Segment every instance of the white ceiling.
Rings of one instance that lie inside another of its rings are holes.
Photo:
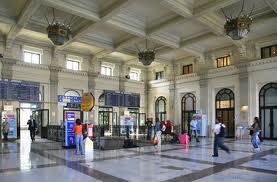
[[[51,45],[46,33],[47,22],[44,17],[46,15],[51,22],[53,14],[52,12],[54,7],[56,18],[62,22],[68,22],[72,19],[71,24],[73,35],[73,39],[68,42],[63,46],[57,48],[61,50],[72,50],[96,56],[100,55],[108,58],[125,61],[134,61],[138,52],[136,47],[145,48],[145,40],[147,36],[149,48],[157,48],[157,52],[156,61],[164,62],[189,56],[199,57],[208,51],[233,45],[237,45],[235,41],[231,41],[224,33],[224,28],[225,19],[222,13],[221,8],[229,15],[238,13],[242,4],[242,0],[171,0],[27,0],[1,0],[0,13],[0,30],[7,38],[8,45],[12,45],[12,42],[16,39],[25,39],[29,41],[42,42]],[[245,11],[250,12],[253,3],[255,6],[253,14],[254,19],[251,27],[251,31],[246,41],[250,41],[271,35],[277,32],[277,18],[276,14],[277,10],[274,0],[245,0]]]

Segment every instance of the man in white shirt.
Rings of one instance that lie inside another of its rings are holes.
[[[220,148],[228,153],[230,153],[230,151],[228,147],[224,145],[225,128],[225,125],[219,122],[217,118],[215,123],[216,123],[214,127],[215,138],[214,143],[214,155],[213,153],[212,157],[218,157],[218,147],[220,147]]]
[[[193,133],[195,137],[197,142],[199,142],[197,131],[197,121],[195,116],[193,116],[193,120],[191,120],[190,125],[191,133],[191,137],[192,139],[192,135]]]

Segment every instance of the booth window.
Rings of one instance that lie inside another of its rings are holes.
[[[101,65],[101,74],[103,75],[112,76],[112,67],[104,65]]]
[[[217,68],[225,67],[230,65],[230,55],[224,57],[220,57],[216,59],[217,63]]]
[[[189,74],[193,73],[193,66],[194,65],[191,64],[183,66],[183,74]]]
[[[36,52],[32,52],[30,51],[24,50],[24,62],[36,64],[40,64],[41,54]]]
[[[161,72],[156,72],[156,78],[155,79],[157,80],[164,79],[164,71],[159,71]]]
[[[273,57],[277,56],[277,45],[272,45],[270,46],[261,48],[261,57],[262,59],[266,58]]]

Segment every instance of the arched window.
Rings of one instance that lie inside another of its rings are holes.
[[[277,83],[268,83],[261,88],[259,95],[259,109],[261,124],[262,131],[262,135],[264,138],[273,139],[277,139]]]
[[[196,99],[195,95],[191,93],[186,93],[182,98],[181,108],[182,110],[182,122],[181,120],[182,126],[182,130],[185,130],[190,131],[190,129],[189,124],[192,119],[193,114],[196,112]]]
[[[216,98],[216,108],[219,109],[230,108],[234,108],[234,94],[232,90],[225,88],[221,90],[217,93]]]
[[[102,94],[99,96],[98,103],[99,101],[99,106],[104,106],[105,104],[105,99],[104,94]]]
[[[155,103],[155,108],[156,118],[159,118],[160,121],[165,121],[166,111],[166,98],[162,96],[161,96],[159,97],[158,97]]]
[[[225,88],[221,90],[216,94],[215,104],[216,108],[216,118],[220,119],[220,123],[221,121],[226,127],[226,137],[234,137],[235,133],[234,111],[234,95],[233,91],[227,88]]]
[[[65,92],[64,95],[65,96],[76,96],[80,97],[80,95],[77,91],[73,90],[69,90]]]

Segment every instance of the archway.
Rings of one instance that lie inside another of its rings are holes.
[[[277,139],[277,83],[268,83],[261,88],[259,95],[259,110],[261,123],[262,131],[262,135],[264,138],[271,139]]]
[[[216,111],[216,118],[220,118],[222,123],[226,126],[226,137],[234,137],[235,133],[234,113],[234,94],[232,90],[225,88],[224,88],[217,93],[215,101]]]
[[[165,121],[166,115],[166,98],[162,96],[161,96],[159,97],[158,97],[155,103],[155,114],[156,118],[159,118],[159,121]]]
[[[196,99],[195,95],[191,93],[186,93],[182,98],[181,107],[182,113],[181,111],[182,117],[182,122],[181,120],[182,126],[182,130],[188,130],[186,131],[190,132],[190,122],[192,119],[193,114],[196,112]]]

